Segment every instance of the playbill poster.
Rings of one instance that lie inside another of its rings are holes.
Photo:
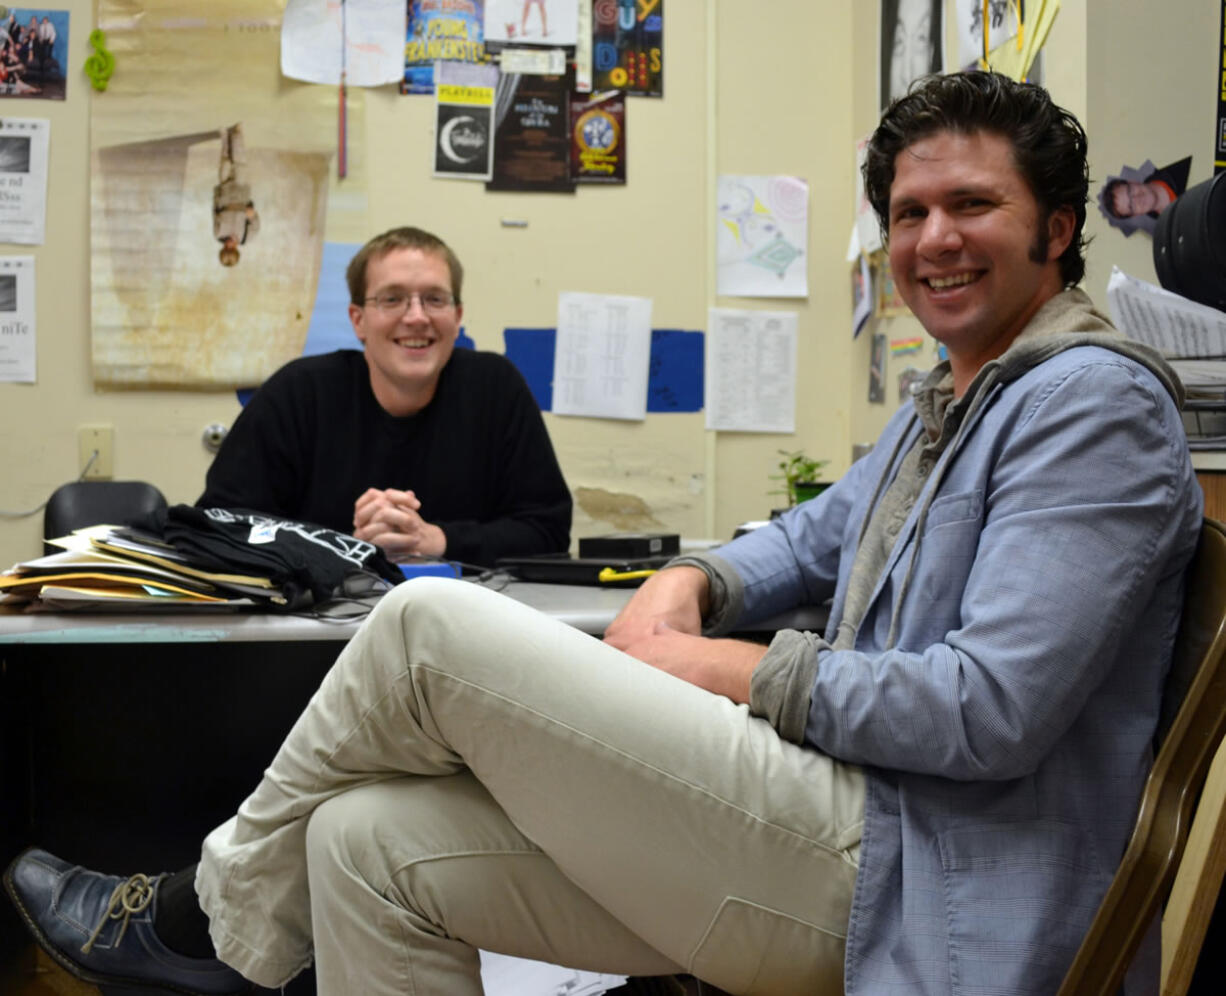
[[[33,256],[2,256],[0,260],[0,381],[32,383],[36,380],[35,286],[35,264]]]
[[[43,119],[1,118],[0,123],[0,242],[39,246],[44,243],[45,227],[48,149],[50,121]]]
[[[493,122],[495,93],[499,72],[496,66],[441,62],[436,67],[436,135],[433,172],[435,176],[487,181],[492,177],[493,161]]]

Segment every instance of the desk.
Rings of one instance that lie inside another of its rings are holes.
[[[175,870],[196,860],[203,835],[230,816],[253,787],[311,694],[359,624],[263,613],[159,614],[0,614],[0,788],[4,814],[0,834],[0,862],[6,864],[22,847],[34,842],[83,865],[113,872]],[[601,634],[634,590],[511,582],[501,592],[586,632]],[[9,904],[0,901],[0,958],[5,960],[27,938]],[[813,608],[762,622],[754,630],[822,627],[826,610]]]
[[[1192,451],[1192,463],[1205,496],[1205,515],[1220,521],[1226,521],[1226,451]]]
[[[174,644],[344,642],[353,636],[362,621],[324,620],[307,616],[281,615],[266,612],[164,613],[145,615],[134,613],[0,613],[0,645],[13,644],[71,645],[76,644],[130,645],[141,644]],[[631,596],[633,588],[598,588],[585,586],[512,581],[487,586],[587,633],[600,636]],[[827,616],[826,607],[808,606],[753,624],[750,632],[773,632],[783,628],[822,630]]]

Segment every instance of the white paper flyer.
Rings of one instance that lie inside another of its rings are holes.
[[[404,71],[406,8],[404,0],[366,0],[362,3],[337,3],[326,0],[289,0],[284,13],[281,38],[281,72],[288,77],[313,83],[338,85],[343,68],[347,85],[372,87],[401,81]]]
[[[36,380],[35,286],[35,264],[33,256],[0,256],[0,381],[32,383]]]
[[[706,347],[706,429],[729,431],[788,433],[795,431],[796,356],[798,317],[796,312],[739,310],[712,308],[709,313]]]
[[[652,301],[648,298],[564,292],[559,295],[552,410],[556,414],[622,419],[643,420],[646,414],[650,358]]]
[[[45,227],[48,152],[50,125],[49,119],[0,118],[0,242],[39,246],[44,243]]]

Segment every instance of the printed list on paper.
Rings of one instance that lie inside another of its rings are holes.
[[[646,416],[651,337],[651,300],[646,298],[566,292],[559,295],[552,405],[554,414],[641,420]]]
[[[795,371],[797,316],[796,312],[710,309],[706,353],[706,428],[725,431],[790,432],[795,431]]]

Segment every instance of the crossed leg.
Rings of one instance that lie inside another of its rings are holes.
[[[477,947],[580,967],[639,974],[686,970],[735,993],[838,992],[863,808],[860,770],[783,741],[744,707],[687,684],[498,594],[462,582],[418,578],[388,595],[339,658],[239,814],[209,835],[196,883],[220,957],[259,983],[278,986],[316,957],[321,992],[346,992],[360,977],[364,993],[477,994]]]

